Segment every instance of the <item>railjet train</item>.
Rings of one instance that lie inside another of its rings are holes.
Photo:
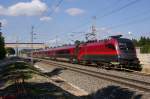
[[[131,40],[124,38],[121,37],[121,35],[116,35],[118,36],[111,36],[107,39],[96,41],[89,41],[84,43],[72,45],[64,46],[59,47],[51,48],[44,50],[35,51],[32,53],[33,57],[41,58],[45,58],[46,57],[50,59],[57,60],[55,59],[59,60],[63,58],[63,59],[67,59],[72,63],[80,63],[89,64],[94,63],[100,66],[112,68],[113,67],[120,67],[137,70],[141,70],[142,68],[140,64],[140,62],[136,55],[136,52],[135,47]]]

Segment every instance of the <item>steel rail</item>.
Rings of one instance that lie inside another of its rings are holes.
[[[142,76],[146,76],[150,77],[150,73],[146,73],[134,70],[121,67],[122,68],[111,67],[112,70],[116,70],[119,69],[123,71],[126,71],[127,73],[130,72],[130,74],[134,74]],[[84,66],[88,66],[89,65],[85,65],[81,64]],[[64,61],[66,62],[64,63],[70,63],[68,62]],[[98,68],[100,69],[102,68],[99,68],[99,65]],[[43,59],[43,58],[42,57],[42,59]],[[46,59],[46,58],[45,57],[45,59]],[[61,62],[61,61],[60,60],[60,62]],[[95,66],[95,65],[94,64],[94,66]],[[90,67],[91,67],[91,66],[90,65]],[[105,69],[106,69],[106,68],[105,67]]]
[[[44,60],[42,59],[43,62],[51,65],[65,68],[69,69],[69,70],[85,74],[91,76],[95,77],[109,81],[112,81],[119,84],[122,84],[129,87],[141,90],[141,91],[150,92],[150,83],[138,80],[127,78],[114,75],[110,74],[106,74],[104,73],[98,72],[91,70],[84,69],[72,66],[62,64],[53,62],[52,61]]]
[[[150,77],[150,73],[146,73],[142,72],[129,69],[125,68],[121,68],[111,67],[112,70],[116,70],[119,69],[123,71],[128,71],[127,72],[127,73],[130,72],[130,74],[134,74],[142,76],[146,76]],[[34,59],[43,60],[47,60],[49,59],[43,58],[35,58]],[[70,63],[68,62],[64,61],[66,62],[63,63]],[[82,65],[85,66],[89,66],[87,65]],[[100,68],[98,67],[98,69],[102,69]],[[91,66],[90,66],[88,67],[93,67]],[[28,58],[30,58],[29,56]],[[61,61],[60,60],[60,62],[61,62]],[[126,72],[125,72],[125,73],[126,73]]]

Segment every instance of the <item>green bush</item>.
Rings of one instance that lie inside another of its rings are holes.
[[[147,45],[143,45],[140,50],[141,53],[150,53],[150,45],[146,44]]]
[[[10,55],[14,55],[15,53],[15,49],[10,47],[7,47],[6,50],[7,55],[8,53],[8,57]]]
[[[143,53],[150,53],[150,38],[148,37],[141,37],[139,40],[133,39],[132,40],[134,44],[136,47],[140,47],[140,52]]]

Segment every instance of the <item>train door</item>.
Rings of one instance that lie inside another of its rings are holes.
[[[76,41],[74,50],[73,51],[73,55],[70,56],[70,62],[73,63],[78,63],[78,57],[80,49],[80,41]]]
[[[72,58],[71,57],[71,62],[74,63],[78,63],[78,54],[80,49],[79,45],[81,44],[77,44],[75,45],[74,54]]]

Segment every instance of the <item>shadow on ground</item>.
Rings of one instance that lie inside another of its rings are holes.
[[[2,95],[3,96],[15,96],[15,98],[4,98],[7,99],[142,99],[142,94],[136,94],[135,92],[125,88],[120,88],[122,87],[112,85],[98,90],[98,91],[93,93],[86,96],[76,96],[68,92],[57,86],[53,84],[48,82],[44,83],[39,83],[34,82],[30,83],[14,84],[13,84],[3,89],[0,89],[0,99]],[[57,68],[52,71],[45,74],[50,77],[57,75],[58,75],[65,69],[59,68]],[[25,89],[24,92],[23,91],[22,93],[23,89]],[[4,77],[5,79],[5,76],[1,77],[3,78]]]
[[[65,68],[56,68],[50,72],[43,73],[46,75],[50,77],[55,76],[61,74],[64,69],[65,71]]]
[[[16,99],[140,99],[142,98],[142,94],[135,94],[135,92],[131,91],[128,90],[128,89],[117,87],[119,86],[108,86],[105,88],[101,89],[96,92],[86,96],[75,96],[64,90],[50,83],[25,83],[22,85],[11,85],[6,88],[2,90],[0,90],[0,96],[3,96],[7,95],[9,96],[16,95],[16,96]],[[22,93],[17,95],[16,94],[17,92],[16,88],[18,87],[22,87],[23,85],[26,90],[26,92],[27,93],[23,94]]]
[[[26,83],[22,84],[15,84],[11,85],[6,88],[2,90],[0,90],[0,96],[16,96],[16,99],[79,99],[79,97],[73,95],[62,89],[58,87],[53,84],[49,83]],[[25,90],[25,92],[21,93],[23,92],[18,93],[19,87],[21,91],[23,87]]]
[[[118,87],[120,86],[115,86],[111,85],[113,86],[108,86],[102,89],[98,90],[98,91],[87,96],[84,96],[81,98],[86,99],[141,99],[142,98],[142,94],[137,94],[133,91],[130,91],[129,89]]]

